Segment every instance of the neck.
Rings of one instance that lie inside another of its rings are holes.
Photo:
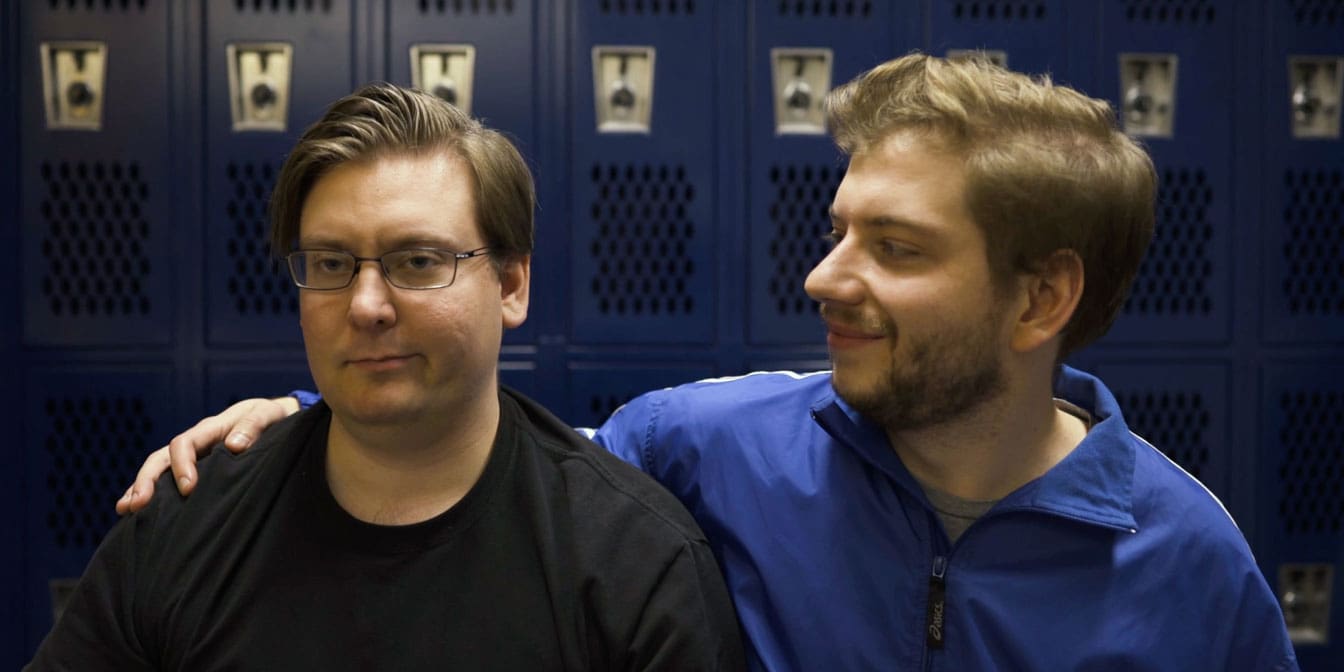
[[[1087,430],[1081,420],[1055,408],[1049,373],[1025,382],[1020,378],[1010,383],[1003,394],[976,407],[963,416],[945,424],[914,430],[887,430],[889,441],[912,475],[925,485],[960,498],[977,501],[998,500],[1043,474],[1066,457],[1084,438]]]
[[[332,494],[342,508],[359,520],[382,525],[407,525],[430,519],[448,510],[466,495],[480,478],[490,454],[498,427],[499,403],[497,395],[488,394],[464,408],[437,414],[432,421],[368,425],[333,415],[327,446],[326,475]]]

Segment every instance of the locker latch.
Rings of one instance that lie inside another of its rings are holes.
[[[232,130],[237,131],[285,131],[290,98],[292,47],[285,43],[235,43],[227,46],[228,71],[232,120]]]
[[[457,107],[466,114],[471,115],[473,92],[475,47],[467,44],[417,44],[410,47],[412,83],[414,87],[429,93]]]
[[[1279,566],[1278,583],[1278,595],[1291,641],[1297,643],[1328,644],[1329,622],[1333,585],[1333,564],[1284,564]]]
[[[1289,60],[1289,71],[1292,135],[1296,138],[1318,138],[1322,139],[1339,138],[1341,129],[1341,99],[1344,95],[1344,58],[1291,56]]]
[[[655,52],[654,47],[630,46],[594,46],[592,52],[596,116],[599,133],[650,133],[652,108]]]
[[[40,47],[47,129],[101,130],[106,62],[106,44],[101,42],[78,41],[74,42],[43,42]]]
[[[1175,54],[1132,54],[1120,54],[1121,112],[1124,131],[1132,136],[1169,138],[1173,136],[1173,127],[1178,58]]]
[[[831,85],[833,50],[820,48],[772,48],[771,53],[775,124],[776,135],[795,134],[821,135],[825,133],[825,122],[822,102]]]

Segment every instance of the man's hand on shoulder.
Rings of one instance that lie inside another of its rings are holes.
[[[195,465],[198,456],[222,441],[231,452],[239,453],[249,448],[266,427],[300,410],[298,401],[292,397],[282,397],[277,399],[254,398],[237,402],[219,414],[205,418],[188,430],[174,437],[169,444],[151,453],[140,469],[134,482],[116,505],[117,512],[123,515],[141,510],[152,500],[155,482],[163,472],[171,467],[180,493],[185,496],[195,488],[197,477]]]

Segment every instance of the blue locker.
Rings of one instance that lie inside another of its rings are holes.
[[[1335,3],[1282,0],[1267,7],[1268,44],[1263,61],[1265,89],[1264,103],[1265,124],[1264,220],[1262,246],[1263,338],[1275,343],[1344,343],[1344,140],[1340,136],[1295,138],[1290,125],[1294,114],[1292,98],[1299,81],[1290,70],[1289,58],[1300,56],[1344,59],[1344,9]]]
[[[1108,98],[1124,118],[1126,113],[1120,73],[1122,54],[1174,54],[1177,60],[1174,111],[1171,137],[1140,137],[1152,155],[1159,177],[1154,238],[1120,316],[1103,343],[1177,344],[1182,343],[1226,343],[1230,338],[1233,303],[1231,292],[1234,215],[1234,139],[1232,129],[1235,106],[1227,104],[1238,91],[1233,63],[1236,14],[1230,2],[1164,3],[1112,0],[1102,2],[1098,88],[1088,93]]]
[[[48,596],[52,579],[77,579],[104,535],[118,519],[112,507],[136,473],[147,449],[163,445],[175,433],[179,415],[170,367],[150,363],[118,365],[55,365],[30,368],[24,379],[23,471],[28,488],[24,554],[29,570],[24,582],[26,611],[25,656],[29,656],[53,623],[53,603]]]
[[[205,4],[203,101],[205,149],[201,156],[206,182],[201,209],[205,227],[205,317],[207,342],[212,345],[298,345],[297,292],[281,264],[271,259],[268,240],[269,222],[266,210],[274,181],[290,148],[301,134],[334,100],[351,92],[356,83],[353,68],[354,12],[351,0],[272,0],[265,2],[213,2]],[[281,43],[291,48],[290,95],[284,130],[234,130],[230,96],[227,46],[240,43]]]
[[[1263,417],[1257,462],[1259,534],[1258,560],[1269,582],[1283,593],[1281,567],[1286,564],[1315,564],[1332,568],[1334,576],[1325,642],[1300,642],[1295,646],[1303,670],[1337,670],[1344,633],[1344,532],[1344,391],[1344,362],[1338,359],[1276,358],[1262,368],[1259,404]],[[1296,620],[1292,609],[1288,610],[1290,632]]]
[[[714,166],[715,118],[721,113],[715,88],[718,69],[713,40],[718,12],[729,10],[717,3],[688,0],[605,0],[575,3],[568,49],[570,68],[569,98],[571,125],[569,166],[571,235],[569,257],[573,341],[581,343],[708,343],[714,339],[716,286],[716,194],[721,176]],[[592,58],[595,46],[654,48],[652,110],[648,132],[598,133]]]
[[[171,342],[172,330],[161,328],[175,320],[174,293],[177,259],[171,254],[175,237],[173,175],[170,169],[170,148],[164,130],[171,127],[169,97],[169,9],[166,3],[25,3],[20,21],[19,58],[20,197],[24,342],[34,345],[163,345]],[[74,111],[101,107],[101,127],[52,130],[47,128],[41,43],[95,43],[103,45],[104,78],[95,76],[97,56],[83,48],[71,52],[74,67],[49,95],[53,103]]]

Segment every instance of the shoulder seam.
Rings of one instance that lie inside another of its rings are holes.
[[[537,444],[542,448],[557,454],[566,459],[575,459],[580,461],[596,474],[613,489],[659,520],[665,525],[675,531],[678,537],[684,542],[708,544],[702,534],[694,534],[684,526],[669,518],[662,512],[653,507],[646,501],[632,492],[616,479],[611,472],[591,456],[572,450],[566,450],[557,445],[557,440],[547,437],[538,437]],[[668,491],[667,496],[680,505],[679,500]],[[655,487],[663,487],[654,480]],[[633,465],[629,465],[633,468],[639,469]]]
[[[651,475],[657,472],[657,460],[653,449],[657,423],[660,419],[665,400],[659,395],[650,395],[647,402],[650,408],[649,413],[649,419],[645,429],[640,451],[643,462],[643,471]]]
[[[1220,509],[1236,529],[1240,530],[1235,520],[1220,499],[1201,482],[1168,456],[1145,439],[1131,430],[1130,435],[1146,446],[1172,466],[1180,473],[1196,485],[1211,499],[1217,504]]]

